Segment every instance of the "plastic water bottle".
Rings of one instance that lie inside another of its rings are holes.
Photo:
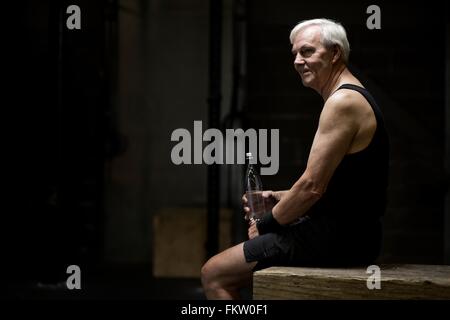
[[[263,188],[261,178],[257,169],[254,164],[250,163],[253,158],[251,153],[246,153],[247,167],[245,177],[245,188],[246,196],[248,203],[248,207],[250,208],[250,212],[246,214],[245,219],[247,220],[254,219],[258,219],[264,214],[265,210],[264,200],[262,196]]]

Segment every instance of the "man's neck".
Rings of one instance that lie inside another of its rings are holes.
[[[344,80],[349,73],[349,72],[345,65],[342,64],[334,70],[331,74],[329,79],[326,84],[322,89],[320,93],[324,101],[325,101],[342,85],[345,80]]]

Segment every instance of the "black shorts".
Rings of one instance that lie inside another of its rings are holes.
[[[361,265],[373,263],[381,250],[381,225],[378,220],[370,222],[358,223],[346,221],[337,222],[324,217],[306,219],[299,223],[284,228],[283,232],[275,233],[267,233],[244,242],[243,248],[246,261],[251,262],[258,261],[254,271],[273,266],[346,266]]]

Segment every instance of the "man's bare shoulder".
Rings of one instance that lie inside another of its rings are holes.
[[[358,96],[350,90],[342,89],[336,92],[331,96],[327,100],[324,105],[320,118],[320,124],[325,125],[329,125],[334,126],[341,123],[347,126],[351,126],[353,122],[358,122],[361,115],[362,108],[361,107],[362,104]]]
[[[347,89],[340,89],[328,98],[324,106],[324,111],[330,112],[334,114],[341,115],[348,115],[352,114],[357,115],[365,111],[367,102],[361,95],[361,94],[353,90]]]

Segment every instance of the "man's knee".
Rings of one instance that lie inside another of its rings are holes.
[[[221,258],[217,255],[211,258],[202,266],[201,271],[201,278],[203,285],[207,284],[210,286],[212,286],[218,283],[221,277],[222,276],[220,272],[221,268]]]
[[[214,276],[214,268],[215,270],[214,263],[214,257],[210,259],[202,266],[201,271],[201,278],[202,282],[204,285],[211,282],[213,280]]]

